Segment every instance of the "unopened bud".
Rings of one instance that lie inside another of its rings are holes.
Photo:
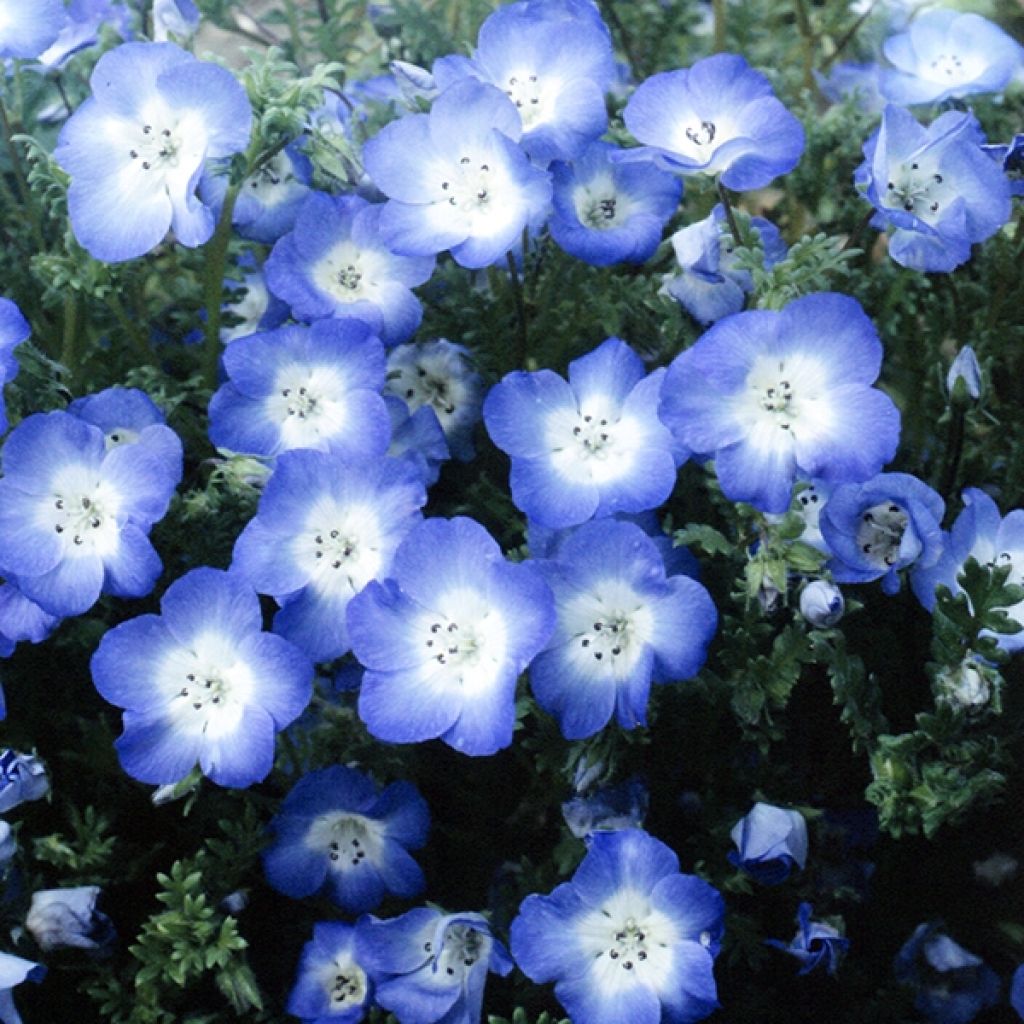
[[[822,580],[816,580],[806,585],[800,594],[799,609],[802,616],[814,627],[825,628],[833,626],[840,621],[844,613],[845,603],[841,590],[835,584]]]
[[[950,397],[955,403],[964,404],[969,400],[977,401],[981,395],[981,370],[974,351],[968,344],[959,351],[949,369],[947,376],[947,389]]]

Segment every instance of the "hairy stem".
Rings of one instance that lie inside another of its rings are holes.
[[[206,259],[203,277],[203,288],[206,317],[203,369],[205,382],[212,390],[216,389],[221,348],[220,332],[223,285],[229,243],[231,238],[233,210],[243,182],[239,182],[229,186],[225,194],[220,216],[214,233],[206,248]]]

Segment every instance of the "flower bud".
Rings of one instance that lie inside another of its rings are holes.
[[[39,799],[45,795],[50,787],[44,764],[38,757],[19,753],[9,748],[0,752],[0,813],[4,813],[24,802]]]
[[[799,609],[802,616],[814,627],[825,628],[833,626],[840,621],[844,613],[845,603],[841,590],[835,584],[822,580],[815,580],[806,585],[800,594]]]
[[[947,376],[947,388],[950,398],[957,403],[966,405],[968,398],[977,401],[981,395],[981,370],[972,346],[966,345],[959,351],[949,369]]]
[[[979,711],[989,706],[993,695],[993,683],[998,684],[1000,677],[997,671],[972,658],[967,658],[958,666],[945,670],[937,676],[936,682],[939,699],[955,708],[969,713]]]
[[[114,932],[108,917],[95,908],[101,890],[97,885],[40,891],[34,892],[25,925],[44,953],[60,948],[74,948],[101,951],[113,942]]]

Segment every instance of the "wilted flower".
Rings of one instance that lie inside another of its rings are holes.
[[[40,890],[33,893],[30,908],[24,924],[44,953],[61,948],[75,948],[101,952],[114,941],[115,935],[109,918],[95,907],[101,891],[98,886],[83,886],[71,888]]]
[[[828,974],[834,974],[850,945],[850,940],[846,938],[832,925],[823,921],[811,920],[812,907],[809,903],[803,902],[799,905],[797,918],[798,928],[795,936],[788,944],[779,940],[770,939],[765,942],[794,956],[802,963],[798,974],[804,975],[823,965]]]
[[[0,813],[6,813],[24,802],[40,799],[49,791],[49,781],[44,763],[34,755],[21,754],[11,749],[5,749],[0,754]]]

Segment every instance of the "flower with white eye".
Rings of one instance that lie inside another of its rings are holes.
[[[365,1014],[373,994],[373,984],[366,968],[359,961],[355,944],[357,926],[334,921],[314,924],[313,938],[303,946],[296,980],[287,1002],[287,1013],[314,1024],[357,1024]]]
[[[66,18],[66,12],[61,0],[34,0],[30,3],[20,0],[0,0],[0,59],[14,58],[35,58],[44,52],[56,39]]]

